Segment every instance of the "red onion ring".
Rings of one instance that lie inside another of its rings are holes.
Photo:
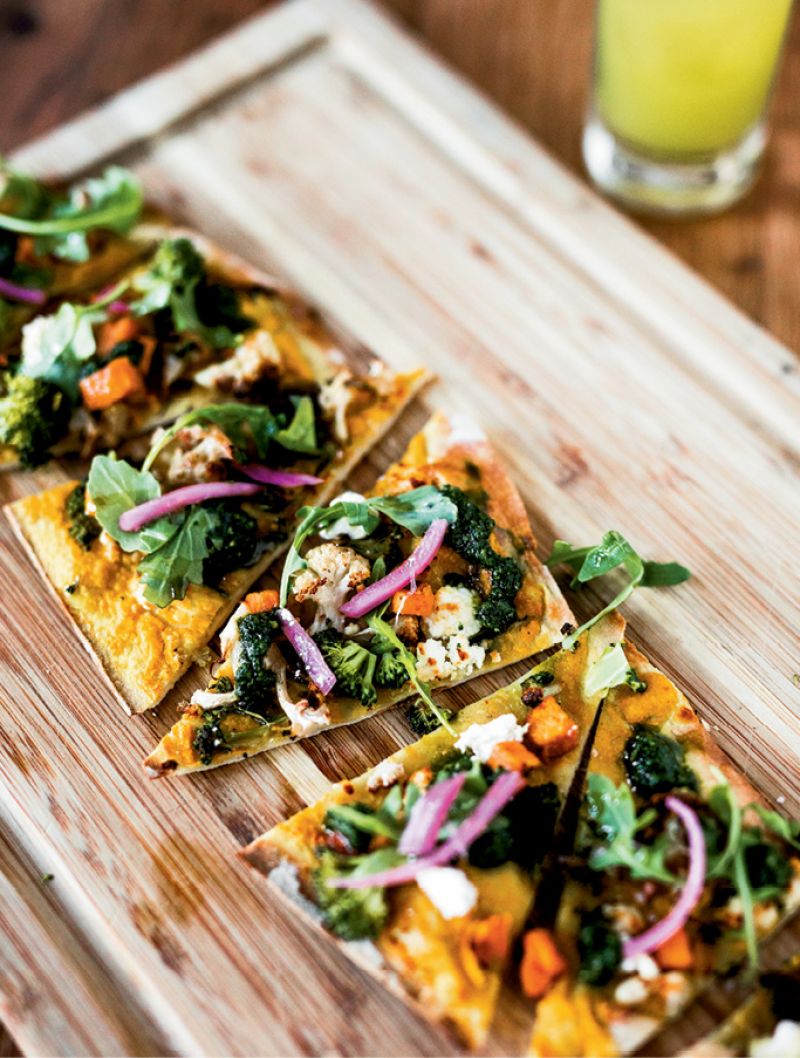
[[[684,885],[676,902],[666,916],[648,929],[623,943],[623,958],[632,958],[657,949],[683,927],[702,896],[706,872],[706,851],[704,837],[700,821],[695,811],[688,804],[673,796],[668,796],[665,801],[666,807],[680,818],[687,833],[689,854],[689,867]]]
[[[288,609],[281,607],[278,611],[278,617],[285,635],[297,653],[309,676],[324,695],[330,693],[336,683],[336,677],[325,660],[319,648],[313,639]]]
[[[15,300],[37,305],[43,305],[47,299],[47,295],[45,291],[37,288],[30,288],[14,283],[7,279],[0,277],[0,295]]]
[[[433,784],[414,804],[398,845],[398,851],[405,856],[419,856],[427,854],[434,848],[439,832],[447,817],[448,812],[463,786],[466,779],[466,772],[459,772],[447,779]]]
[[[405,884],[414,881],[419,872],[427,868],[445,865],[456,857],[464,855],[470,846],[484,831],[505,806],[525,785],[524,779],[517,772],[505,772],[497,778],[471,814],[459,825],[450,838],[428,855],[387,870],[364,876],[343,876],[329,879],[326,884],[332,888],[360,889],[374,887],[387,887]]]
[[[136,532],[144,526],[162,516],[171,514],[186,507],[212,499],[252,495],[260,491],[261,486],[255,483],[239,482],[209,482],[179,488],[141,504],[124,512],[119,519],[119,528],[126,532]]]
[[[348,618],[357,619],[368,613],[408,585],[430,565],[443,543],[449,524],[448,519],[435,519],[428,527],[420,543],[408,558],[384,577],[370,585],[340,607],[339,611]]]
[[[248,464],[236,467],[240,472],[250,479],[261,483],[283,487],[297,487],[307,485],[315,485],[321,483],[323,478],[309,474],[292,472],[275,469],[257,464]]]

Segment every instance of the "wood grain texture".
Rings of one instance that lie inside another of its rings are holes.
[[[194,0],[190,6],[166,0],[5,0],[0,5],[0,149],[9,150],[183,55],[244,18],[272,5],[261,0]],[[382,0],[383,4],[532,133],[575,172],[581,175],[580,132],[587,88],[594,0]],[[759,184],[743,203],[721,217],[688,222],[648,221],[638,222],[796,352],[800,351],[800,314],[794,277],[800,267],[800,214],[797,209],[797,174],[800,167],[800,116],[795,87],[800,79],[800,16],[796,13],[772,111],[773,138],[767,168]]]
[[[425,402],[471,411],[486,427],[520,486],[544,549],[556,534],[587,542],[612,525],[624,530],[648,556],[686,560],[697,578],[675,591],[641,592],[626,612],[636,641],[680,683],[733,757],[767,793],[800,806],[800,688],[794,685],[799,579],[793,561],[800,521],[798,379],[784,370],[791,355],[571,178],[497,112],[359,3],[327,0],[284,7],[241,31],[238,64],[225,41],[163,79],[28,147],[19,157],[46,172],[96,164],[113,155],[136,166],[157,201],[242,255],[287,277],[352,335],[398,366],[424,359],[443,379]],[[3,525],[0,531],[0,578],[6,599],[25,598],[25,608],[0,615],[0,821],[12,849],[11,897],[32,909],[4,925],[15,942],[0,949],[0,981],[27,982],[15,952],[40,949],[43,909],[23,877],[53,871],[65,925],[54,948],[35,959],[75,962],[75,981],[41,997],[49,1017],[14,1003],[12,1028],[28,1050],[64,1051],[55,1029],[64,1004],[103,973],[131,1003],[124,1022],[110,995],[104,1023],[89,1017],[71,1030],[92,1033],[90,1052],[116,1045],[191,1054],[451,1053],[453,1046],[379,991],[329,947],[316,945],[270,901],[264,886],[233,859],[234,849],[318,795],[328,781],[361,772],[410,739],[402,714],[395,713],[190,780],[145,784],[138,762],[167,728],[175,702],[203,681],[191,672],[157,714],[123,722],[101,695],[73,637]],[[528,1027],[526,1009],[507,996],[488,1052],[518,1053]],[[353,478],[359,488],[395,457],[428,411],[419,405]],[[64,479],[62,467],[0,478],[1,500]],[[471,701],[504,679],[496,675],[453,691],[452,702]],[[590,594],[575,601],[580,616],[597,606]],[[84,965],[72,959],[77,940],[90,950]]]

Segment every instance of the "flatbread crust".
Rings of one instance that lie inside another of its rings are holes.
[[[482,981],[472,979],[460,955],[471,918],[445,920],[414,883],[390,891],[390,918],[377,940],[349,942],[333,938],[342,951],[430,1022],[443,1024],[471,1048],[481,1046],[492,1021],[501,984],[502,968],[485,970]],[[354,801],[377,805],[382,794],[369,791],[371,771],[357,778],[335,784],[322,799],[256,839],[239,853],[252,865],[268,876],[273,888],[291,901],[308,923],[330,937],[315,902],[312,874],[316,861],[315,848],[325,814],[330,806]],[[533,772],[528,779],[533,784],[555,783],[564,799],[570,788],[601,694],[586,697],[582,688],[586,671],[619,636],[619,622],[614,615],[583,636],[575,650],[556,653],[531,671],[552,673],[560,705],[579,726],[580,740],[572,751]],[[452,754],[456,737],[473,723],[483,723],[510,712],[521,723],[529,711],[521,699],[522,684],[528,673],[506,687],[464,708],[454,721],[455,738],[442,728],[393,754],[388,760],[401,766],[407,777],[423,767],[440,764]],[[492,870],[465,869],[479,892],[478,913],[481,917],[496,913],[511,913],[514,935],[522,930],[535,895],[536,878],[511,863]]]
[[[153,709],[186,670],[217,629],[227,620],[241,597],[288,545],[273,546],[252,566],[229,574],[223,581],[224,595],[204,586],[190,585],[186,597],[160,610],[142,601],[137,593],[136,556],[123,553],[114,542],[103,537],[85,551],[69,536],[63,501],[76,483],[69,482],[37,495],[26,497],[6,506],[5,513],[32,562],[43,575],[71,617],[79,635],[121,706],[131,714]],[[324,482],[306,495],[306,502],[326,504],[352,469],[392,425],[409,401],[432,378],[425,369],[394,375],[376,358],[367,374],[350,363],[313,312],[272,277],[265,275],[197,235],[184,229],[164,228],[161,235],[190,237],[205,256],[210,272],[234,284],[251,284],[281,295],[298,326],[297,338],[289,347],[289,371],[308,380],[326,381],[348,366],[371,387],[370,401],[351,405],[346,414],[348,439],[323,473]],[[161,408],[159,417],[163,422],[202,402],[231,399],[205,389],[201,394],[183,394],[170,408]]]
[[[685,748],[685,760],[699,778],[699,795],[705,799],[715,787],[726,781],[740,806],[765,802],[741,772],[724,755],[698,717],[685,695],[630,642],[625,642],[625,653],[634,671],[648,684],[645,693],[636,693],[625,685],[615,688],[606,699],[595,737],[589,771],[605,775],[617,785],[625,780],[621,752],[635,724],[649,724],[680,743]],[[655,1034],[681,1015],[690,1002],[713,981],[713,970],[688,974],[663,1014],[644,1013],[615,1001],[613,994],[614,983],[597,990],[580,983],[575,975],[567,974],[538,1004],[529,1054],[536,1056],[609,1055],[629,1054],[641,1048]],[[573,971],[579,966],[575,949],[575,931],[583,890],[577,882],[568,881],[559,913],[557,940],[562,952],[569,952]],[[758,925],[759,941],[772,934],[800,905],[800,860],[793,860],[794,879],[786,893],[782,915],[770,924]],[[741,960],[730,957],[731,967]]]
[[[513,548],[523,569],[523,583],[517,598],[517,607],[523,618],[495,640],[482,668],[467,676],[435,682],[433,688],[457,685],[482,673],[493,671],[527,658],[561,641],[563,626],[575,619],[548,569],[539,562],[535,552],[536,545],[521,497],[487,438],[468,418],[439,410],[434,414],[422,430],[411,440],[402,458],[385,472],[370,493],[374,495],[396,494],[424,484],[450,484],[465,488],[474,485],[476,470],[488,495],[488,512],[496,522],[500,543]],[[144,763],[152,776],[179,774],[221,766],[274,748],[298,737],[281,724],[265,728],[262,737],[248,742],[247,750],[218,755],[210,766],[200,763],[193,748],[193,736],[200,721],[195,715],[183,715]],[[368,708],[355,699],[333,696],[327,699],[332,721],[330,727],[354,723],[384,710],[414,694],[408,685],[396,690],[380,690],[376,704]]]

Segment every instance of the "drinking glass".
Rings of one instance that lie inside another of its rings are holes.
[[[792,7],[792,0],[598,0],[592,94],[583,140],[584,160],[591,178],[601,190],[633,210],[671,214],[717,212],[741,197],[755,180],[766,143],[765,115]]]

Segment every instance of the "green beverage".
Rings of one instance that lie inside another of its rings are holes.
[[[763,120],[793,0],[598,0],[593,110],[584,140],[584,153],[591,174],[603,189],[630,203],[666,210],[717,208],[741,194],[753,179],[765,140]]]

